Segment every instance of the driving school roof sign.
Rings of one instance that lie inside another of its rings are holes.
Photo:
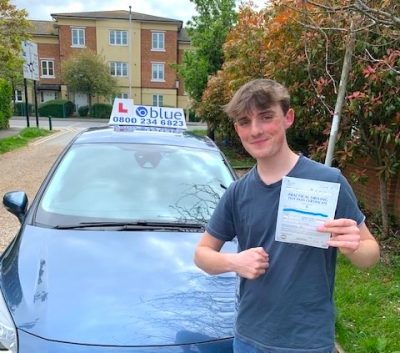
[[[139,126],[156,127],[180,129],[185,129],[187,128],[183,109],[179,108],[169,108],[154,106],[134,105],[133,99],[127,99],[115,98],[112,111],[109,122],[110,125],[124,125]]]

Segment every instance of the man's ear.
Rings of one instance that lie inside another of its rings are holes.
[[[237,134],[238,134],[237,124],[235,122],[233,123],[234,127],[234,128]]]
[[[291,108],[290,108],[287,113],[285,117],[286,129],[290,128],[293,124],[295,119],[295,114],[293,109]]]

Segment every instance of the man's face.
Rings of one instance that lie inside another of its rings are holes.
[[[279,103],[263,109],[254,109],[244,116],[237,118],[234,125],[244,147],[250,155],[257,160],[266,159],[277,156],[282,149],[287,147],[286,136],[286,131],[292,124],[294,120],[294,113],[291,108],[285,116]]]

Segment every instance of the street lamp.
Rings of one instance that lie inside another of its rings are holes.
[[[129,53],[128,64],[129,71],[128,69],[129,87],[129,98],[132,99],[132,67],[131,63],[132,55],[131,49],[132,45],[131,41],[132,41],[131,29],[132,15],[131,9],[131,5],[129,5],[129,22],[128,49]]]

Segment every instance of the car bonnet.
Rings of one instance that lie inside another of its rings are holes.
[[[235,305],[236,277],[231,274],[208,276],[193,264],[193,252],[201,234],[190,232],[58,230],[26,226],[23,235],[5,255],[2,262],[2,284],[5,297],[17,327],[22,330],[46,339],[81,344],[128,346],[175,345],[210,341],[232,336]],[[227,251],[235,251],[235,244],[226,243]]]

